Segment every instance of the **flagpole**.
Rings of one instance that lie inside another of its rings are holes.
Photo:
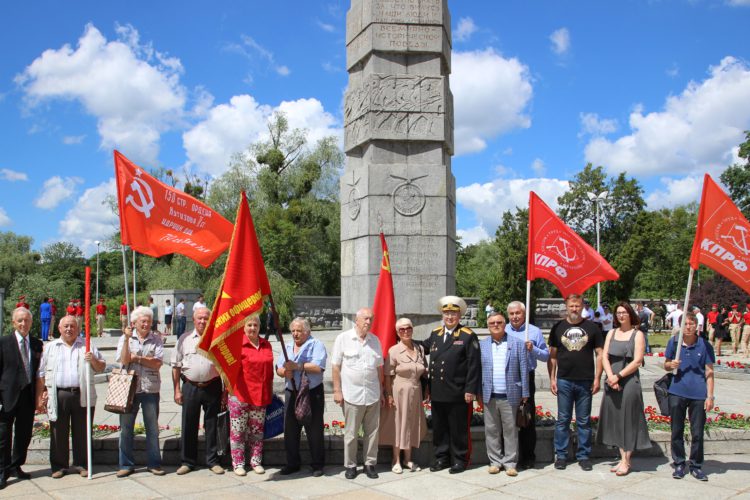
[[[133,256],[133,311],[137,306],[137,296],[136,273],[136,253],[134,249],[132,250]]]
[[[525,340],[528,341],[529,339],[529,331],[530,309],[531,282],[531,280],[526,279],[526,296],[525,319]]]
[[[277,338],[281,346],[285,362],[289,361],[288,353],[286,347],[284,343],[283,336],[279,320],[279,316],[272,295],[268,296],[276,328],[276,332]],[[295,380],[293,376],[290,380],[291,382],[293,391],[296,392],[297,390]]]
[[[90,400],[91,396],[90,391],[90,362],[84,364],[86,372],[86,411],[87,433],[87,476],[90,481],[92,478],[92,426]],[[85,332],[86,340],[85,345],[87,353],[91,351],[90,318],[90,290],[91,268],[87,266],[85,269],[85,295],[84,299],[85,305]]]
[[[687,286],[683,308],[683,312],[681,324],[676,342],[677,342],[676,349],[675,361],[679,361],[682,344],[684,328],[685,328],[685,321],[684,319],[687,312],[694,273],[694,270],[691,265],[689,272]]]
[[[124,284],[125,298],[125,302],[127,309],[128,323],[129,325],[130,311],[129,296],[129,292],[127,272],[127,260],[125,246],[121,244],[121,249],[123,261]]]

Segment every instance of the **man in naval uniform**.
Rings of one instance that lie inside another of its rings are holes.
[[[470,412],[481,382],[481,364],[478,338],[470,328],[462,326],[459,322],[467,307],[464,300],[455,296],[446,296],[439,300],[439,310],[442,315],[442,325],[432,331],[429,337],[423,341],[423,345],[430,358],[429,372],[430,376],[430,391],[432,403],[432,425],[435,460],[430,470],[434,472],[450,467],[450,474],[462,473],[465,469],[469,460],[469,420]]]

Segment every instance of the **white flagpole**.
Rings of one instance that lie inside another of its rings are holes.
[[[137,297],[136,276],[136,254],[135,250],[132,250],[133,256],[133,311],[137,306]]]
[[[683,314],[680,328],[678,336],[676,340],[676,351],[675,360],[678,361],[680,360],[680,356],[685,325],[685,320],[684,322],[685,315],[688,311],[688,307],[694,272],[693,268],[691,266],[690,268],[683,308]]]
[[[88,475],[88,479],[91,480],[93,475],[92,468],[93,464],[92,457],[92,425],[91,404],[90,406],[91,396],[90,378],[91,366],[89,361],[86,365],[86,400],[87,438],[87,459],[88,465],[87,469]]]
[[[129,291],[127,273],[127,260],[125,246],[121,244],[121,249],[123,261],[124,284],[125,298],[125,303],[128,308],[129,309]],[[128,318],[129,323],[130,310],[127,311]]]
[[[530,300],[531,284],[531,280],[526,279],[526,296],[525,319],[525,340],[528,341],[529,339],[529,330],[530,308]]]

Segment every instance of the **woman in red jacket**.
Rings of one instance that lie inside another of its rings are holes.
[[[264,424],[267,405],[271,404],[274,371],[273,366],[273,352],[270,344],[267,340],[260,338],[260,323],[258,315],[252,315],[245,321],[243,343],[241,355],[242,370],[234,391],[229,398],[228,404],[230,413],[230,442],[232,462],[235,474],[242,476],[246,475],[246,448],[250,448],[250,466],[255,473],[262,475],[265,471],[262,464]]]

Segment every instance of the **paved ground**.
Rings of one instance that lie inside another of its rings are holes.
[[[155,477],[143,470],[125,479],[116,479],[114,466],[97,466],[93,481],[71,475],[57,481],[49,477],[49,466],[31,464],[25,468],[32,473],[32,481],[11,480],[7,488],[0,493],[0,498],[136,498],[273,498],[356,497],[362,500],[369,498],[536,498],[545,497],[582,499],[587,498],[750,498],[750,455],[710,455],[704,469],[710,478],[709,483],[701,483],[688,476],[680,481],[672,479],[669,461],[663,457],[635,459],[634,470],[628,477],[618,478],[609,472],[609,461],[597,461],[593,472],[584,472],[574,463],[564,471],[556,471],[550,464],[539,464],[537,469],[522,472],[514,479],[502,474],[488,475],[486,466],[475,467],[460,475],[448,475],[447,471],[432,473],[426,471],[397,475],[389,471],[387,466],[380,466],[380,479],[372,480],[361,475],[352,481],[344,479],[342,467],[327,467],[325,477],[312,478],[306,472],[283,478],[277,475],[278,468],[269,468],[265,476],[251,474],[243,478],[228,473],[219,477],[206,470],[199,470],[185,476]],[[723,410],[750,414],[750,393],[747,389],[749,376],[722,375],[717,381],[717,403]],[[160,425],[180,426],[180,409],[174,402],[169,368],[165,366],[162,370]],[[662,375],[662,358],[648,358],[642,373],[645,403],[654,404],[653,394],[649,389],[653,381]],[[537,403],[555,413],[555,398],[549,393],[545,368],[537,373]],[[96,423],[119,424],[119,417],[102,409],[105,383],[97,385],[100,401],[96,413]],[[111,364],[114,360],[115,337],[94,340]],[[342,418],[341,410],[331,401],[329,393],[326,409],[326,421]],[[315,333],[331,349],[336,332]],[[594,399],[594,414],[598,413],[601,395]],[[740,357],[722,357],[724,362]],[[330,394],[330,374],[326,381]],[[171,357],[171,348],[167,348],[167,357]],[[177,467],[165,467],[169,473]],[[280,380],[275,389],[281,390]]]

